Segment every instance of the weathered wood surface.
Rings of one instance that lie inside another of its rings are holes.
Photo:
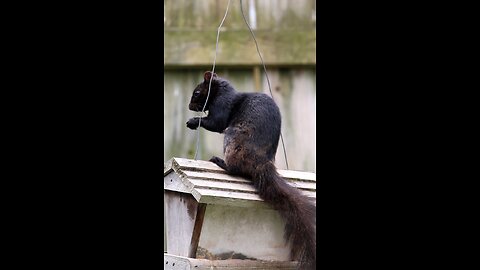
[[[316,1],[312,0],[256,0],[252,1],[248,0],[243,0],[243,9],[248,20],[251,21],[255,20],[255,24],[250,25],[258,30],[272,29],[306,29],[315,28],[316,18]],[[228,0],[204,0],[200,1],[182,0],[164,0],[164,29],[191,29],[215,31],[219,25],[224,15],[227,6]],[[236,0],[231,0],[228,15],[224,23],[224,27],[229,30],[247,29],[240,10],[240,1]],[[255,17],[248,13],[250,10],[255,11]],[[249,5],[253,3],[253,7]]]
[[[190,175],[197,177],[204,174],[209,172],[223,175],[223,178],[244,183],[250,181],[243,178],[236,176],[227,175],[226,171],[225,171],[217,165],[212,162],[208,161],[188,159],[184,158],[174,157],[166,162],[164,165],[164,176],[168,174],[171,171],[176,169],[184,171]],[[298,171],[292,170],[286,170],[278,169],[278,173],[288,181],[302,181],[310,183],[316,183],[316,174],[311,172]],[[315,185],[309,187],[309,189],[315,189]],[[195,172],[200,172],[203,174],[195,174]]]
[[[315,146],[316,130],[315,126],[316,78],[315,72],[316,58],[316,0],[244,0],[243,5],[245,14],[255,33],[263,58],[266,63],[273,94],[282,114],[282,131],[291,169],[306,171],[315,171]],[[185,123],[190,117],[198,116],[188,110],[187,106],[193,89],[206,70],[211,70],[214,57],[217,29],[226,9],[228,0],[204,0],[200,1],[182,0],[164,0],[164,160],[174,156],[193,157],[195,152],[196,132],[186,128]],[[229,11],[220,33],[218,54],[216,60],[216,72],[230,81],[239,92],[263,92],[270,95],[265,75],[252,38],[240,12],[240,1],[235,0],[230,3]],[[223,135],[202,130],[200,140],[199,159],[207,160],[213,155],[221,154]],[[276,158],[277,168],[286,168],[283,151],[279,145]]]
[[[290,253],[291,247],[284,239],[284,232],[285,222],[281,217],[278,211],[272,209],[262,208],[248,208],[244,207],[228,206],[217,204],[209,204],[205,214],[204,223],[197,253],[197,258],[214,259],[239,259],[237,258],[282,261],[290,261]]]
[[[216,270],[224,269],[247,270],[263,270],[280,269],[291,270],[295,269],[297,262],[283,262],[247,260],[234,259],[226,260],[216,260],[196,259],[183,257],[179,256],[175,256],[170,254],[164,254],[164,270],[207,270],[218,269]]]
[[[195,222],[193,230],[192,237],[189,249],[188,257],[192,258],[196,258],[197,249],[198,249],[199,242],[203,227],[207,204],[198,204],[197,212],[196,213]]]
[[[294,31],[283,31],[279,32],[265,31],[256,31],[255,36],[261,49],[262,55],[266,65],[271,66],[316,65],[316,34],[315,30],[296,30]],[[216,35],[216,31],[209,32],[187,31],[164,31],[164,65],[171,68],[178,66],[211,65],[215,54]],[[231,66],[237,67],[242,65],[247,66],[262,64],[261,60],[257,53],[255,44],[249,31],[224,32],[221,33],[219,39],[219,48],[223,48],[217,52],[218,65],[226,67]]]
[[[247,1],[245,0],[243,9],[249,23],[255,32],[255,36],[267,65],[289,66],[294,65],[314,65],[316,61],[316,8],[314,0],[298,0],[294,1],[278,0]],[[211,65],[214,55],[217,29],[223,17],[228,0],[204,0],[200,1],[182,0],[165,0],[164,5],[164,66],[169,67],[175,67],[201,65]],[[261,63],[256,51],[255,45],[241,14],[240,1],[231,1],[228,14],[222,28],[219,39],[219,49],[217,57],[217,65],[223,66],[256,65]]]
[[[275,102],[279,105],[282,116],[282,132],[288,157],[289,168],[292,170],[314,172],[316,171],[316,84],[314,69],[275,69],[267,67]],[[193,89],[200,81],[205,71],[211,69],[211,65],[205,68],[170,71],[165,71],[164,76],[164,157],[165,161],[173,157],[179,157],[192,158],[195,154],[197,139],[197,130],[189,130],[185,124],[190,118],[201,114],[187,110]],[[200,132],[198,159],[207,160],[214,155],[221,157],[223,152],[223,134],[207,131],[201,127]],[[255,92],[255,86],[252,70],[238,69],[228,69],[217,67],[216,72],[231,82],[239,92]],[[286,169],[282,145],[279,143],[275,160],[277,168]],[[270,95],[265,77],[262,70],[261,85],[262,92]]]
[[[205,212],[205,205],[200,205],[190,194],[174,192],[166,190],[164,192],[165,209],[166,221],[167,251],[171,254],[188,257],[194,257],[196,251],[198,246],[201,228],[203,224],[203,216]]]
[[[199,160],[195,160],[180,158],[173,158],[164,164],[164,189],[179,192],[191,194],[198,202],[208,204],[218,204],[249,207],[251,206],[271,208],[262,202],[264,201],[258,196],[257,192],[249,180],[236,176],[227,175],[225,171],[212,162]],[[300,189],[305,195],[315,199],[316,197],[316,177],[314,173],[294,171],[278,170],[279,174],[291,185]]]

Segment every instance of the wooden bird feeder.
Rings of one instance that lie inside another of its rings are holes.
[[[290,260],[290,247],[285,242],[283,234],[285,224],[278,212],[261,200],[249,179],[229,175],[222,169],[212,162],[179,158],[173,158],[164,164],[164,199],[165,203],[166,249],[164,256],[164,269],[226,269],[234,267],[238,269],[295,269],[296,262]],[[286,170],[278,170],[279,174],[292,185],[298,188],[306,195],[312,198],[316,198],[316,177],[315,173]]]

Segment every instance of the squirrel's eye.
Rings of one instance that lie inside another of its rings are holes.
[[[200,93],[200,91],[195,91],[194,94],[194,96],[198,96]]]

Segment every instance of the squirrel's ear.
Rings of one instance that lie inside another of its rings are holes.
[[[210,71],[208,71],[204,73],[204,80],[205,82],[209,82],[211,78],[212,72]],[[217,75],[216,73],[213,73],[213,77],[214,79],[218,76]]]

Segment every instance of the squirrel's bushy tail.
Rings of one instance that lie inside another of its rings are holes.
[[[285,240],[291,244],[292,252],[292,257],[299,262],[298,269],[316,269],[316,214],[315,216],[316,207],[310,199],[304,195],[296,188],[288,184],[277,172],[275,166],[272,162],[268,162],[257,167],[253,176],[253,183],[258,192],[260,197],[266,202],[273,206],[279,212],[286,222],[285,229]]]

